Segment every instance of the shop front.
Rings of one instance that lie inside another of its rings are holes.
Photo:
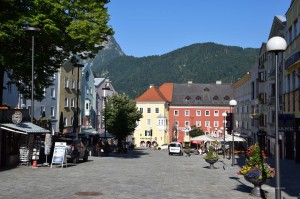
[[[28,110],[10,109],[0,110],[0,168],[9,168],[17,166],[22,160],[28,164],[30,164],[33,159],[37,159],[39,154],[38,150],[40,149],[41,137],[44,137],[46,133],[50,133],[50,131],[45,129],[30,122],[30,116]],[[23,152],[28,151],[28,153],[20,154],[21,150]]]

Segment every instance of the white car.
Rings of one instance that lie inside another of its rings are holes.
[[[160,150],[164,150],[168,149],[168,144],[164,144],[160,145],[157,149]]]
[[[182,156],[183,154],[183,148],[181,144],[182,143],[176,142],[171,142],[169,145],[169,155],[177,154]]]

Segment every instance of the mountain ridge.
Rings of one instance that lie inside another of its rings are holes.
[[[231,83],[235,81],[252,68],[258,58],[259,48],[244,48],[236,46],[228,46],[209,42],[205,43],[197,43],[177,49],[162,55],[157,55],[141,57],[134,57],[125,55],[117,43],[111,45],[115,47],[115,52],[111,48],[109,53],[103,50],[98,53],[102,56],[104,61],[94,60],[94,65],[93,70],[96,76],[106,77],[112,81],[117,92],[123,92],[127,94],[132,98],[135,98],[148,89],[150,84],[159,85],[167,82],[178,83],[186,83],[189,81],[196,83],[213,83],[220,80],[225,83]],[[116,42],[114,39],[112,42]]]

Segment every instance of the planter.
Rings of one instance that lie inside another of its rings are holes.
[[[216,169],[216,167],[214,167],[214,163],[215,163],[219,160],[217,159],[205,159],[206,162],[210,164],[209,169]]]
[[[244,177],[246,180],[254,185],[254,187],[251,192],[250,195],[257,197],[263,197],[264,199],[265,195],[265,194],[263,190],[261,189],[261,185],[265,183],[266,182],[266,178],[263,178],[261,179],[245,176]]]

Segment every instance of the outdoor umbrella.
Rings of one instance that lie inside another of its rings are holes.
[[[234,141],[237,142],[245,142],[245,139],[242,138],[237,136],[234,136]],[[232,142],[232,135],[227,134],[226,136],[225,134],[225,142]],[[219,139],[218,137],[218,141],[224,141],[224,137],[220,137]]]
[[[191,141],[216,141],[216,139],[207,135],[202,135],[200,136],[199,136],[191,138]]]

